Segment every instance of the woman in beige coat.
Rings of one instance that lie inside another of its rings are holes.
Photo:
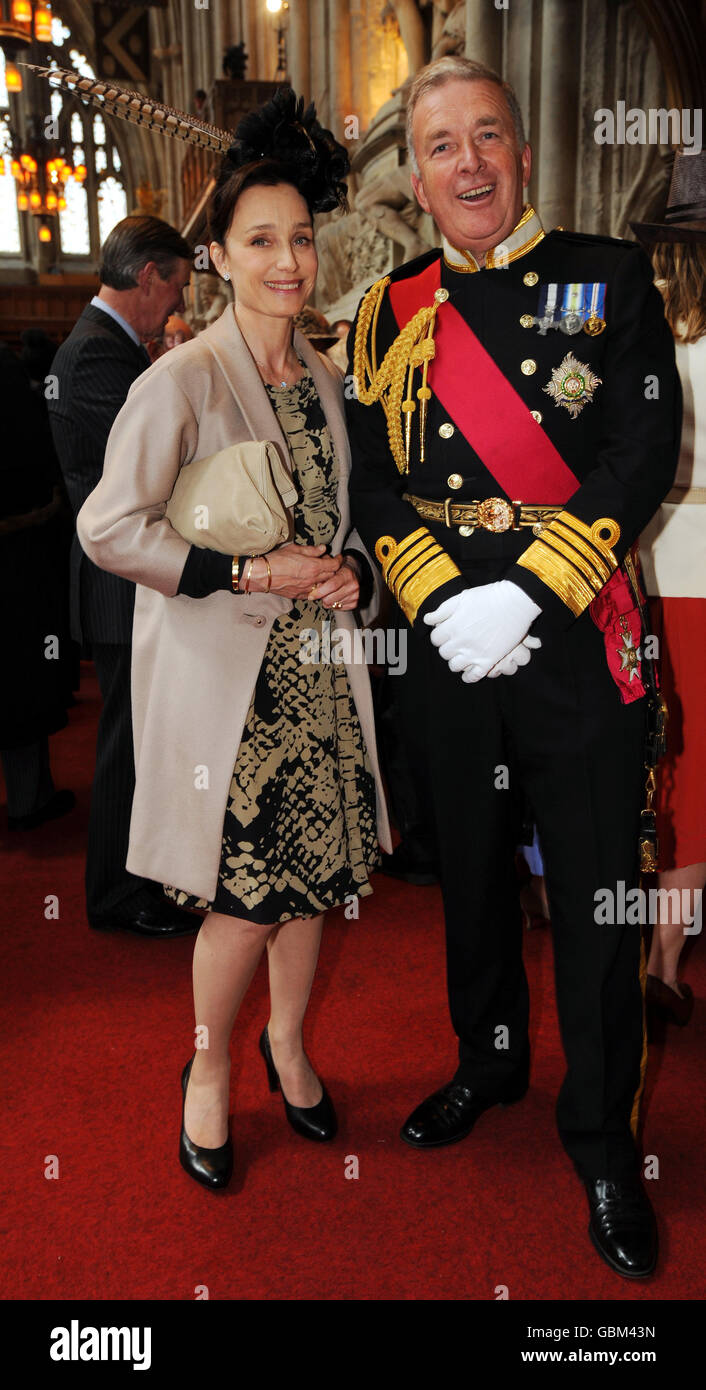
[[[325,909],[370,891],[368,875],[389,835],[375,747],[372,705],[366,665],[302,662],[302,636],[330,622],[352,634],[362,584],[372,585],[372,568],[349,524],[347,481],[349,459],[339,374],[293,328],[293,319],[313,292],[317,268],[312,213],[340,202],[346,153],[310,118],[295,120],[280,94],[264,110],[278,116],[277,139],[289,130],[287,164],[256,157],[250,139],[238,139],[223,164],[210,209],[212,259],[223,278],[233,282],[235,303],[204,333],[158,360],[135,384],[111,431],[102,481],[86,502],[76,523],[83,548],[96,564],[136,582],[132,684],[136,780],[127,868],[163,884],[179,903],[208,910],[197,937],[193,962],[196,1050],[184,1069],[180,1160],[188,1173],[208,1187],[224,1187],[233,1171],[229,1120],[230,1040],[236,1014],[266,945],[272,1007],[260,1041],[271,1089],[281,1088],[288,1119],[298,1133],[317,1141],[333,1138],[336,1114],[303,1049],[302,1028],[318,955]],[[253,561],[190,546],[167,521],[165,510],[181,467],[249,439],[273,441],[296,486],[292,541]],[[271,118],[254,134],[255,146],[266,147]]]

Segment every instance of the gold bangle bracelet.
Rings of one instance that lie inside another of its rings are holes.
[[[247,572],[245,579],[244,591],[247,596],[250,592],[249,585],[255,556],[249,557],[249,562]]]
[[[270,592],[271,586],[272,574],[270,565],[267,556],[263,555],[267,569],[267,585],[265,590],[266,594]]]
[[[239,583],[239,556],[234,556],[232,560],[232,588],[233,592],[237,592]]]

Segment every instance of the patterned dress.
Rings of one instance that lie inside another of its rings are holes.
[[[224,823],[218,887],[212,904],[165,884],[165,895],[182,906],[208,908],[264,925],[315,915],[355,895],[364,896],[372,892],[367,875],[379,863],[375,783],[344,666],[327,661],[302,662],[301,652],[317,645],[310,632],[318,633],[318,651],[327,652],[321,629],[336,616],[317,601],[294,600],[290,611],[275,619],[251,701],[233,773]],[[337,462],[330,434],[311,374],[306,372],[292,388],[266,387],[289,446],[298,498],[294,508],[294,538],[301,543],[330,545],[339,524]]]

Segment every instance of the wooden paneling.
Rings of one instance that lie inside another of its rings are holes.
[[[99,289],[98,276],[71,283],[0,285],[0,339],[16,349],[20,348],[20,333],[27,328],[42,328],[58,345],[65,339],[85,306]]]

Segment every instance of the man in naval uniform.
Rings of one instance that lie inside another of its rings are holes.
[[[408,627],[408,669],[417,721],[407,732],[432,791],[445,911],[450,1012],[460,1045],[456,1075],[411,1113],[401,1132],[409,1144],[429,1148],[463,1139],[486,1108],[521,1099],[528,1087],[528,996],[514,860],[524,806],[531,807],[544,857],[553,931],[558,1014],[568,1070],[557,1103],[558,1132],[587,1190],[592,1243],[615,1271],[630,1278],[650,1275],[658,1257],[655,1218],[641,1182],[636,1130],[645,1058],[640,928],[619,907],[639,881],[638,840],[644,782],[645,690],[631,548],[672,483],[682,411],[672,343],[647,259],[634,243],[543,228],[539,216],[522,198],[532,163],[516,98],[496,74],[463,58],[446,56],[419,72],[410,91],[408,133],[415,195],[442,233],[442,245],[376,282],[358,307],[351,360],[358,398],[349,402],[353,521],[378,563]]]

